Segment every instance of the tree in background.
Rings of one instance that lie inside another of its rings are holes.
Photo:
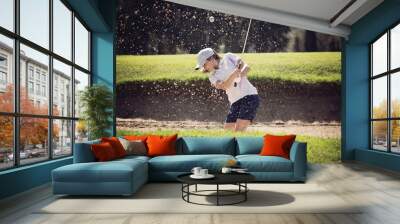
[[[284,51],[293,52],[293,51],[298,52],[307,51],[305,52],[322,51],[340,51],[341,47],[341,39],[338,37],[326,34],[314,32],[296,28],[290,28],[290,31],[286,35],[288,41]]]
[[[20,127],[21,125],[20,134],[20,148],[24,149],[26,145],[34,145],[41,144],[43,148],[47,144],[48,130],[48,119],[40,118],[22,117],[20,120]],[[26,88],[20,87],[20,104],[21,112],[27,114],[47,114],[48,108],[47,104],[34,105],[33,101],[29,100],[29,95],[25,89]]]
[[[387,134],[387,122],[385,121],[377,121],[379,122],[374,122],[373,128],[374,138],[378,137],[379,138],[386,138]],[[387,101],[386,100],[382,101],[381,101],[379,105],[373,108],[373,118],[387,118],[388,113],[387,112]],[[400,135],[400,123],[396,121],[392,121],[391,125],[392,141],[393,142],[399,141]],[[391,116],[394,117],[400,117],[400,101],[397,99],[393,100],[392,100],[391,104],[392,110]]]
[[[34,145],[40,144],[44,147],[47,143],[48,137],[48,119],[43,118],[21,117],[20,120],[20,148],[25,150],[25,146],[30,145]],[[0,116],[0,147],[5,148],[10,148],[12,151],[13,145],[13,116]],[[20,106],[23,113],[30,114],[47,114],[47,104],[34,105],[34,103],[30,100],[27,92],[24,87],[20,87]],[[8,85],[5,93],[0,94],[0,108],[2,108],[2,111],[13,112],[13,108],[14,104],[13,95],[14,90],[12,85]],[[53,127],[53,138],[57,138],[59,134],[59,129],[55,124]],[[57,109],[54,113],[58,113]]]
[[[397,119],[397,121],[392,121],[392,141],[397,141],[399,144],[400,142],[400,123]],[[392,115],[390,116],[398,118],[400,117],[400,100],[396,99],[394,100],[392,100],[392,105],[391,103],[392,111]]]
[[[6,149],[11,148],[12,151],[13,143],[13,118],[10,116],[0,116],[0,148]],[[13,112],[14,103],[13,91],[13,87],[12,85],[8,85],[5,92],[0,94],[0,107],[2,112]]]
[[[373,135],[374,139],[384,139],[386,142],[387,136],[387,122],[385,121],[380,121],[378,122],[373,122]],[[386,118],[387,116],[387,101],[385,100],[383,101],[381,101],[378,106],[374,107],[373,108],[373,118]]]

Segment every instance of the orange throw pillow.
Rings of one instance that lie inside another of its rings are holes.
[[[146,141],[148,148],[148,156],[155,157],[153,156],[170,155],[175,155],[176,153],[176,146],[177,134],[170,136],[148,136]]]
[[[146,143],[146,141],[148,137],[149,136],[136,136],[132,135],[130,136],[123,136],[126,140],[133,141],[141,140],[142,142]]]
[[[101,142],[106,142],[110,143],[115,152],[115,153],[118,158],[125,157],[126,155],[126,151],[121,143],[117,137],[103,137],[101,140]]]
[[[278,156],[283,157],[289,159],[290,157],[290,149],[294,141],[295,141],[296,135],[275,136],[268,134],[264,136],[264,142],[263,147],[261,150],[260,155],[265,156]]]
[[[115,152],[111,144],[107,142],[103,142],[98,144],[93,144],[91,145],[91,149],[97,161],[101,161],[99,162],[105,161],[109,161],[117,158],[117,155],[116,157]]]

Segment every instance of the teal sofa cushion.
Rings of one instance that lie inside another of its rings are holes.
[[[225,137],[183,137],[178,140],[177,146],[177,154],[193,155],[212,154],[216,154],[235,155],[235,138]]]
[[[293,172],[293,162],[290,160],[286,159],[282,157],[272,156],[249,155],[239,155],[235,157],[238,160],[240,167],[249,169],[248,170],[248,171],[253,172]]]
[[[53,181],[64,182],[64,181],[69,182],[127,182],[132,181],[133,172],[137,172],[141,173],[148,170],[143,168],[143,167],[147,166],[146,162],[138,160],[131,159],[130,161],[124,160],[119,160],[104,162],[80,163],[72,164],[61,167],[53,170]],[[142,175],[147,175],[147,173],[143,173]]]
[[[208,154],[206,155],[181,155],[165,156],[161,156],[155,157],[149,160],[149,168],[150,172],[160,171],[165,172],[171,172],[169,171],[178,172],[191,172],[192,167],[202,167],[208,169],[213,172],[219,171],[225,164],[226,166],[227,161],[231,159],[236,159],[230,155],[224,155]]]
[[[105,182],[110,181],[112,182],[117,181],[121,182],[126,181],[130,181],[132,171],[132,167],[124,164],[119,163],[103,162],[94,162],[92,163],[80,163],[67,165],[57,169],[53,170],[53,180],[60,182],[66,181],[71,182]]]
[[[236,145],[236,155],[253,154],[258,154],[260,153],[263,146],[264,141],[263,137],[237,137],[236,140],[237,144]]]
[[[131,195],[137,191],[140,187],[148,181],[148,168],[147,157],[132,157],[112,161],[104,162],[76,163],[60,167],[52,171],[52,177],[53,193],[56,194],[79,195]]]

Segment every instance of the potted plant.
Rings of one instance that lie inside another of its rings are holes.
[[[81,118],[83,121],[79,124],[83,124],[87,127],[88,137],[91,140],[96,139],[107,136],[110,136],[110,134],[107,130],[111,127],[112,123],[112,119],[113,98],[112,93],[109,88],[101,84],[96,84],[85,88],[80,94],[80,106],[82,110]]]

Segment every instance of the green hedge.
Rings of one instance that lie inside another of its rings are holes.
[[[246,63],[250,65],[251,69],[249,76],[250,79],[276,79],[307,83],[332,82],[340,82],[341,62],[341,56],[340,52],[301,52],[299,53],[255,53],[239,54]],[[193,69],[196,63],[196,55],[190,54],[184,54],[180,55],[155,55],[137,56],[129,55],[123,56],[121,55],[117,56],[117,83],[122,83],[132,81],[159,80],[191,80],[206,79],[206,75]]]

